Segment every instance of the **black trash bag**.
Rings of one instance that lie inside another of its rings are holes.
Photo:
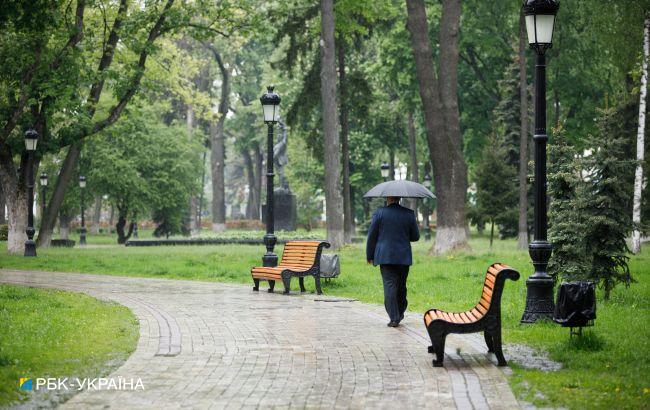
[[[553,320],[565,327],[581,327],[590,325],[592,320],[596,319],[596,306],[595,283],[587,281],[577,281],[573,282],[565,282],[560,285],[557,294],[556,303]]]

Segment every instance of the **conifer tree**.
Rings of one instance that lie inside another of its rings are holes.
[[[553,144],[549,144],[548,193],[550,198],[549,217],[549,239],[553,246],[553,253],[549,263],[549,273],[556,278],[561,277],[565,279],[587,279],[590,273],[591,259],[587,251],[587,242],[584,234],[588,229],[588,223],[585,213],[585,183],[582,179],[580,161],[577,156],[575,148],[568,143],[564,130],[560,128],[556,128],[553,133]]]
[[[598,137],[590,136],[588,140],[591,146],[595,148],[592,155],[585,159],[585,169],[589,170],[585,199],[587,203],[587,213],[589,228],[586,236],[588,249],[592,256],[591,277],[601,285],[605,292],[605,299],[608,299],[611,291],[617,284],[622,283],[628,286],[633,280],[627,263],[629,250],[626,241],[632,230],[632,222],[630,212],[630,200],[632,193],[631,175],[633,175],[635,163],[626,153],[630,137],[625,129],[620,127],[622,111],[611,108],[601,110],[601,114],[597,122],[599,133]]]
[[[503,139],[496,136],[491,136],[484,148],[476,170],[475,178],[477,187],[476,199],[477,203],[477,211],[485,221],[491,223],[490,234],[490,247],[492,246],[494,233],[494,224],[517,205],[517,191],[511,187],[516,186],[516,169],[507,163],[508,151]]]

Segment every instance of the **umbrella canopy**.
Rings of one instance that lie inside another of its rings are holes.
[[[381,183],[369,190],[364,196],[364,198],[383,197],[421,198],[435,198],[435,196],[429,189],[418,183],[406,180],[394,180]]]

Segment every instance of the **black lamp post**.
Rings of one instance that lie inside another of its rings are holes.
[[[79,178],[80,195],[81,215],[81,222],[80,237],[79,242],[80,246],[86,245],[86,235],[85,220],[84,193],[86,185],[86,177],[82,175]]]
[[[389,175],[390,166],[388,163],[384,162],[381,165],[381,175],[385,183],[385,180],[386,182]]]
[[[426,198],[425,201],[424,217],[425,233],[425,240],[427,241],[431,239],[429,216],[430,211],[429,208],[429,203],[430,199]],[[426,171],[423,181],[423,185],[430,190],[431,188],[431,177],[428,171]]]
[[[534,190],[535,194],[534,215],[534,238],[529,247],[529,252],[536,272],[526,281],[527,289],[526,306],[521,321],[523,323],[533,323],[540,319],[548,318],[552,316],[554,308],[553,293],[554,280],[547,272],[548,262],[552,253],[552,246],[547,239],[547,195],[546,146],[548,138],[546,131],[546,95],[545,52],[552,47],[552,40],[555,16],[559,8],[559,3],[554,0],[528,0],[523,3],[522,11],[525,17],[528,38],[530,46],[536,52],[535,77],[535,130],[533,138],[535,145],[535,179]]]
[[[281,97],[273,91],[274,87],[269,85],[266,92],[259,98],[263,108],[264,121],[267,125],[268,132],[267,135],[267,192],[266,215],[266,234],[264,237],[264,242],[267,250],[263,258],[263,266],[268,267],[273,267],[277,266],[278,256],[273,252],[277,239],[274,233],[274,179],[273,138],[274,126],[279,119]]]
[[[27,257],[33,257],[37,256],[36,251],[36,245],[33,239],[35,233],[34,224],[33,204],[34,200],[34,186],[33,163],[33,158],[36,148],[38,140],[38,134],[35,130],[31,129],[25,132],[25,146],[28,154],[27,177],[28,199],[27,197],[28,215],[27,227],[26,229],[27,239],[25,243],[24,256]]]
[[[42,172],[40,176],[40,183],[42,188],[42,192],[41,196],[42,196],[41,218],[44,218],[45,214],[46,206],[46,191],[48,183],[48,177],[46,173]]]

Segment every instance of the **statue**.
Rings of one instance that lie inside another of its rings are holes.
[[[287,143],[288,139],[287,134],[287,129],[285,123],[281,120],[278,121],[280,131],[278,141],[274,146],[273,150],[274,158],[274,164],[276,171],[279,176],[279,188],[286,191],[290,191],[287,179],[285,173],[285,167],[288,163],[287,148]]]

